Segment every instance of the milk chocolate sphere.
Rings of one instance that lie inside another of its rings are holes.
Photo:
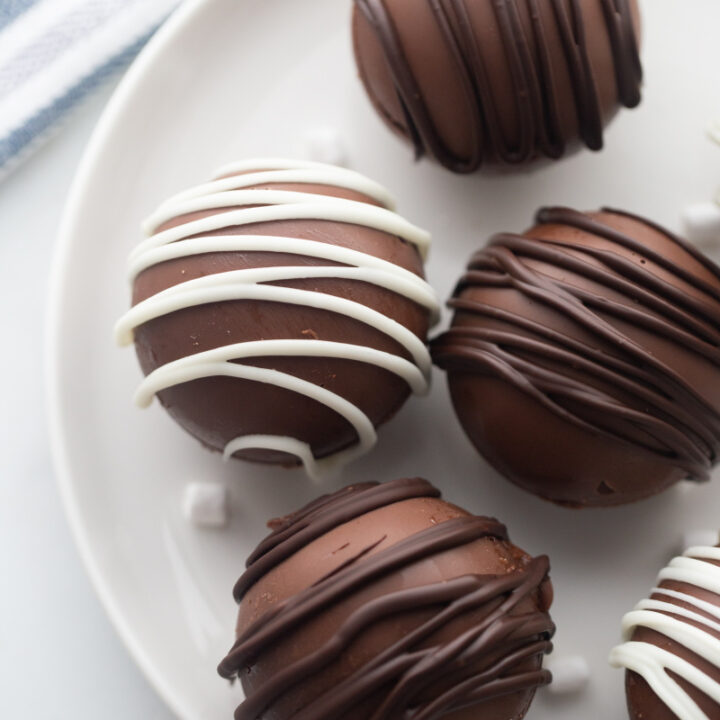
[[[147,405],[155,395],[182,427],[210,448],[254,461],[288,464],[302,462],[310,474],[318,475],[368,450],[375,441],[375,429],[397,411],[412,390],[421,393],[427,389],[431,361],[424,342],[431,316],[438,311],[434,293],[423,278],[423,260],[430,237],[391,211],[392,201],[380,186],[355,172],[315,163],[278,160],[256,160],[237,163],[221,170],[213,181],[182,193],[162,205],[145,226],[149,236],[132,254],[133,307],[117,324],[119,342],[134,342],[146,378],[136,395],[140,405]]]
[[[639,105],[642,71],[638,53],[639,11],[635,0],[355,0],[353,27],[355,56],[361,79],[373,104],[382,118],[394,131],[414,144],[416,156],[427,155],[454,172],[471,173],[484,165],[524,166],[539,157],[557,159],[582,142],[594,151],[603,148],[603,130],[621,105],[632,107]]]
[[[433,341],[433,361],[448,372],[448,383],[457,415],[471,441],[492,465],[516,484],[546,499],[571,506],[619,505],[655,494],[684,478],[707,480],[720,446],[720,269],[688,243],[646,220],[615,210],[584,214],[567,209],[552,208],[539,211],[536,226],[522,235],[500,234],[474,255],[449,304],[456,310],[451,329]]]
[[[409,479],[380,484],[372,483],[352,486],[318,500],[286,518],[271,524],[275,531],[256,548],[234,590],[240,605],[236,643],[218,668],[222,677],[240,679],[247,697],[235,713],[236,720],[398,720],[477,720],[518,720],[525,716],[537,687],[550,681],[550,674],[541,667],[543,655],[550,651],[554,626],[547,612],[553,597],[547,557],[532,558],[509,542],[505,528],[494,519],[474,516],[440,499],[440,493],[425,480]]]
[[[682,556],[673,560],[660,574],[657,585],[649,599],[641,601],[623,620],[623,632],[626,642],[613,650],[609,659],[613,666],[626,669],[626,692],[630,720],[714,720],[720,717],[720,547],[692,547]]]

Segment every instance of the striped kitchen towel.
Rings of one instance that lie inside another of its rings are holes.
[[[180,0],[0,0],[0,179],[15,167],[57,127],[73,107],[106,79],[124,67],[178,3]]]

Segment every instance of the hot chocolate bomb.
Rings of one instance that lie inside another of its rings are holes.
[[[683,556],[675,559],[661,572],[650,598],[642,601],[623,620],[623,631],[626,642],[613,650],[609,659],[613,666],[626,669],[626,690],[630,720],[677,720],[715,720],[720,717],[720,547],[692,547]]]
[[[505,528],[494,519],[474,516],[440,499],[440,493],[423,479],[405,479],[387,483],[355,485],[320,499],[284,519],[270,523],[274,530],[252,554],[233,594],[240,605],[236,642],[218,669],[223,678],[240,678],[247,698],[236,710],[235,720],[434,720],[519,720],[524,717],[537,687],[550,681],[550,674],[541,667],[543,655],[550,651],[554,626],[547,612],[553,597],[547,557],[532,558],[509,542]]]
[[[457,415],[472,442],[491,464],[516,484],[548,500],[573,506],[617,505],[650,496],[685,478],[706,480],[720,448],[720,269],[686,242],[648,221],[614,210],[586,214],[554,207],[539,211],[536,226],[522,235],[499,234],[472,259],[449,304],[456,310],[451,329],[432,342],[434,363],[448,371],[448,383]]]
[[[423,260],[430,237],[391,211],[392,201],[381,186],[352,171],[315,163],[265,159],[236,163],[221,170],[215,179],[170,199],[145,223],[149,237],[132,254],[133,307],[116,326],[120,343],[134,342],[145,377],[136,397],[139,405],[148,405],[155,394],[179,424],[210,448],[255,461],[286,464],[302,462],[311,475],[319,475],[367,451],[375,443],[375,428],[396,413],[411,390],[421,393],[427,389],[431,362],[424,342],[429,323],[438,310],[434,293],[423,277]]]
[[[353,31],[356,60],[363,83],[379,115],[396,132],[413,143],[418,156],[426,154],[456,173],[475,172],[483,163],[523,166],[540,156],[556,159],[581,141],[595,151],[603,147],[603,129],[621,105],[634,108],[640,101],[641,68],[636,38],[639,25],[637,0],[355,0]]]

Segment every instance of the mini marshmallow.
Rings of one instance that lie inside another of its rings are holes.
[[[183,510],[186,518],[196,525],[202,527],[221,527],[226,525],[228,518],[227,491],[224,485],[214,482],[189,482],[185,489],[183,501]]]
[[[686,235],[692,243],[709,248],[720,248],[720,205],[713,202],[706,202],[687,206],[684,210],[682,216]]]
[[[347,167],[347,155],[344,144],[340,134],[335,128],[327,126],[318,126],[306,131],[303,138],[304,152],[309,160],[343,167]]]
[[[716,119],[708,128],[708,133],[711,139],[720,144],[720,119]]]
[[[691,480],[680,480],[672,487],[676,491],[684,494],[688,494],[695,491],[700,485],[697,481]]]
[[[590,668],[584,657],[578,655],[570,656],[556,656],[554,654],[545,660],[544,667],[552,673],[553,681],[547,688],[547,692],[558,695],[576,693],[584,689],[590,681]]]
[[[682,550],[683,552],[689,548],[694,547],[715,547],[720,541],[720,531],[709,529],[694,529],[685,532],[682,537]]]

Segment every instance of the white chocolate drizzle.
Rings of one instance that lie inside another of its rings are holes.
[[[429,245],[430,236],[395,213],[393,200],[380,185],[353,171],[312,162],[256,158],[219,169],[214,180],[181,193],[164,202],[143,226],[148,237],[130,254],[129,273],[131,283],[145,269],[165,261],[213,252],[276,252],[338,263],[332,266],[289,265],[234,270],[196,278],[174,285],[133,306],[115,325],[116,341],[122,345],[131,344],[135,328],[146,322],[188,307],[234,300],[257,300],[317,308],[346,316],[370,326],[392,338],[409,353],[410,360],[388,352],[354,344],[320,340],[276,339],[237,343],[193,354],[158,367],[143,380],[134,399],[139,406],[147,407],[157,393],[176,385],[202,378],[224,376],[271,384],[303,395],[325,405],[344,418],[356,432],[358,443],[328,457],[317,460],[308,444],[296,438],[270,435],[246,435],[231,440],[223,450],[226,458],[243,449],[268,449],[296,456],[311,477],[317,478],[336,470],[369,450],[376,442],[375,427],[362,410],[339,395],[307,381],[276,370],[240,364],[239,360],[263,357],[315,357],[345,359],[376,365],[404,379],[415,394],[427,393],[432,365],[425,343],[403,325],[362,303],[325,293],[266,284],[286,280],[332,278],[364,282],[391,291],[425,308],[434,323],[440,312],[435,293],[426,281],[403,267],[360,251],[307,239],[260,235],[220,234],[194,237],[199,234],[278,220],[323,220],[360,225],[396,236],[414,245],[424,259]],[[379,205],[316,194],[254,187],[280,183],[328,185],[355,191],[375,200]],[[220,211],[159,232],[164,223],[192,212]]]
[[[651,593],[668,599],[645,599],[623,618],[622,629],[625,642],[611,651],[610,662],[612,666],[629,670],[642,676],[654,692],[680,720],[714,720],[707,716],[687,692],[667,672],[671,671],[695,687],[717,703],[720,712],[720,684],[693,664],[664,649],[650,643],[631,640],[634,630],[641,627],[653,630],[676,642],[714,666],[720,669],[720,640],[713,632],[720,633],[720,607],[696,597],[692,594],[657,586]],[[720,567],[706,561],[720,561],[720,547],[691,547],[680,557],[675,558],[659,573],[658,586],[664,580],[682,583],[720,595]],[[682,602],[698,610],[691,610],[680,606],[671,600]],[[699,627],[687,621],[698,623]]]

